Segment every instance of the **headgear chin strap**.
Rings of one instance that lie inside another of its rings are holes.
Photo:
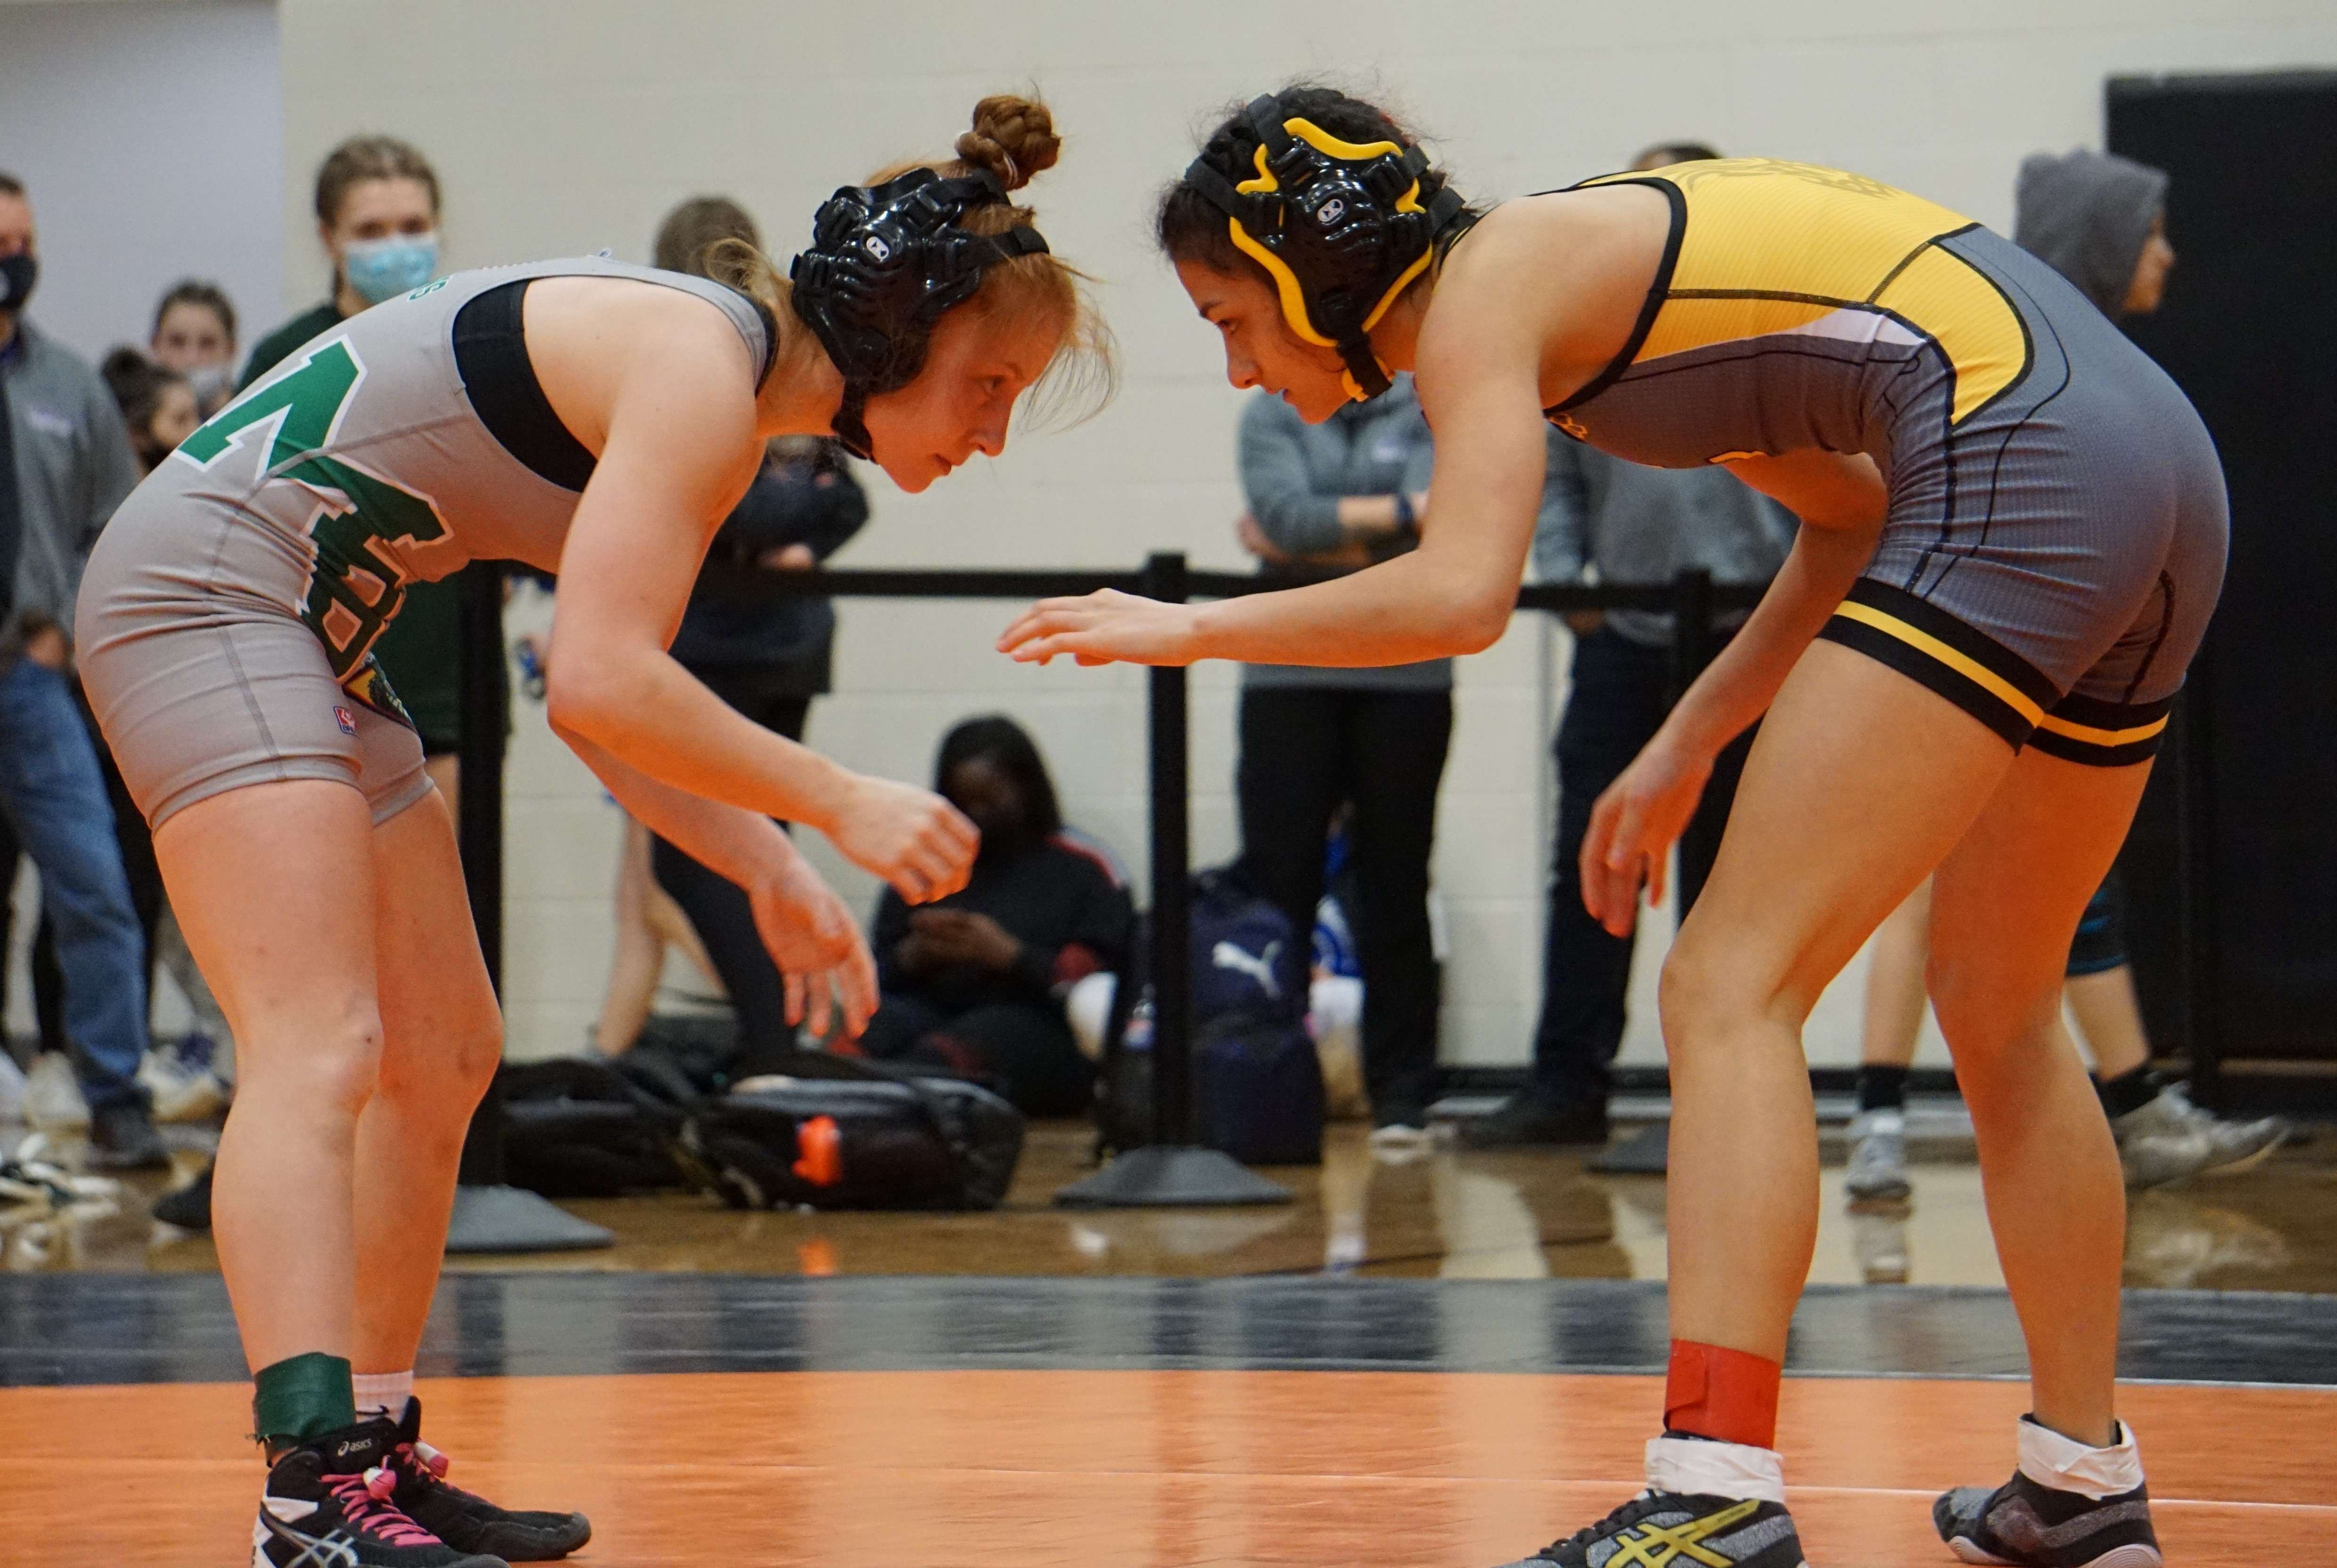
[[[873,456],[864,412],[869,397],[905,387],[923,367],[933,326],[947,309],[973,297],[987,266],[1019,256],[1049,251],[1047,241],[1033,227],[1017,226],[993,237],[970,234],[958,225],[966,211],[1007,201],[1002,185],[986,171],[952,180],[918,167],[875,188],[843,186],[816,211],[811,245],[793,259],[791,301],[794,311],[816,334],[845,380],[845,393],[831,428],[846,449],[865,459]]]
[[[1336,348],[1346,364],[1344,378],[1350,397],[1363,401],[1388,390],[1390,376],[1372,350],[1368,335],[1400,294],[1429,265],[1438,237],[1462,215],[1464,204],[1430,169],[1425,152],[1385,140],[1362,145],[1345,142],[1302,117],[1287,117],[1277,95],[1254,100],[1244,112],[1258,137],[1255,177],[1236,184],[1199,158],[1188,166],[1183,180],[1227,214],[1231,241],[1266,270],[1277,286],[1284,318],[1304,341]]]

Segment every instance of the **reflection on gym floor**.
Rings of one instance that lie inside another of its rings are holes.
[[[1071,1212],[1051,1207],[1051,1193],[1086,1171],[1091,1134],[1079,1124],[1036,1125],[1006,1207],[987,1215],[738,1213],[688,1194],[574,1202],[567,1207],[617,1231],[621,1243],[607,1252],[456,1260],[451,1267],[593,1269],[772,1274],[1227,1275],[1318,1272],[1443,1279],[1662,1279],[1665,1269],[1662,1178],[1591,1174],[1579,1151],[1460,1153],[1444,1143],[1405,1162],[1373,1154],[1359,1123],[1333,1126],[1322,1167],[1273,1171],[1297,1197],[1291,1206],[1259,1210]],[[2264,1165],[2237,1175],[2132,1195],[2127,1280],[2137,1288],[2337,1290],[2337,1141],[2307,1136]],[[1879,1207],[1847,1202],[1837,1157],[1825,1168],[1814,1282],[2000,1286],[1977,1171],[1964,1152],[1916,1162],[1910,1202]],[[152,1222],[147,1204],[177,1176],[92,1184],[61,1177],[75,1152],[68,1143],[53,1151],[61,1180],[0,1194],[0,1255],[8,1269],[210,1271],[217,1264],[210,1240]],[[183,1167],[204,1157],[200,1141],[173,1129]]]

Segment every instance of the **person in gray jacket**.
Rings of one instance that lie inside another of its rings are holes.
[[[119,411],[105,384],[87,364],[36,330],[23,314],[39,271],[32,208],[22,181],[0,173],[0,816],[38,867],[64,980],[64,1022],[90,1114],[93,1158],[116,1168],[168,1163],[136,1073],[148,1046],[143,946],[96,751],[73,695],[70,632],[82,572],[98,534],[140,477]]]
[[[1529,1084],[1494,1111],[1462,1126],[1462,1141],[1476,1148],[1607,1142],[1609,1067],[1623,1036],[1634,938],[1609,935],[1586,910],[1578,862],[1594,802],[1654,735],[1691,672],[1674,669],[1672,617],[1659,612],[1618,611],[1569,616],[1576,638],[1569,692],[1556,737],[1559,800],[1546,926],[1544,991]],[[1791,514],[1720,469],[1678,470],[1642,467],[1559,435],[1552,442],[1550,478],[1532,550],[1536,573],[1544,582],[1662,583],[1699,567],[1723,583],[1765,583],[1785,560],[1797,525]],[[1720,752],[1697,815],[1679,839],[1678,900],[1684,916],[1711,870],[1754,730]],[[1683,142],[1651,148],[1634,162],[1641,171],[1718,156],[1709,147]],[[1744,620],[1741,612],[1722,624],[1724,635]]]
[[[1340,807],[1349,807],[1356,907],[1350,910],[1364,985],[1362,1044],[1377,1145],[1424,1143],[1434,1088],[1441,985],[1426,907],[1435,806],[1452,723],[1450,659],[1400,666],[1339,670],[1257,665],[1244,666],[1237,778],[1244,872],[1286,915],[1298,942],[1309,942],[1324,887],[1326,836]],[[1260,391],[1246,407],[1239,432],[1240,470],[1249,513],[1240,523],[1243,544],[1268,567],[1358,567],[1413,547],[1433,464],[1430,433],[1406,375],[1389,392],[1310,426],[1283,400]]]

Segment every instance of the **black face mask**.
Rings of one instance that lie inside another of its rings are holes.
[[[17,313],[24,309],[37,279],[38,270],[36,257],[30,253],[18,253],[0,260],[0,311]]]

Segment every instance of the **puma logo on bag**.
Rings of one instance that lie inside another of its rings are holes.
[[[1229,969],[1250,975],[1272,1000],[1280,1002],[1283,993],[1273,967],[1284,944],[1278,938],[1268,944],[1261,956],[1254,956],[1233,941],[1220,940],[1214,946],[1211,961],[1216,967]]]

